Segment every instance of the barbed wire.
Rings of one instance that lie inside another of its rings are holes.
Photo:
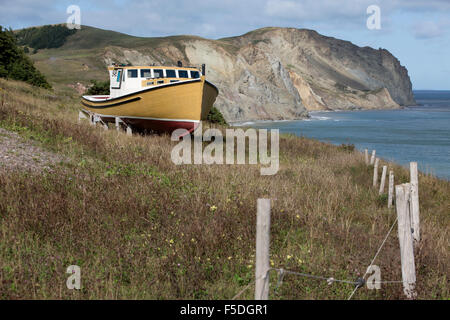
[[[396,219],[390,228],[387,234],[381,244],[363,276],[355,281],[347,280],[336,279],[332,277],[328,277],[315,275],[293,271],[282,269],[284,268],[269,268],[264,276],[265,279],[270,271],[277,271],[278,275],[278,279],[276,289],[280,287],[283,281],[285,274],[289,274],[304,277],[325,281],[330,285],[334,283],[342,283],[351,284],[355,286],[355,287],[348,299],[349,301],[359,288],[363,287],[366,283],[365,277],[368,273],[370,265],[372,266],[385,244],[391,233],[398,221],[398,217]],[[237,294],[231,299],[234,300],[241,296],[244,292],[250,288],[259,278],[257,278],[251,282]],[[370,283],[377,284],[392,284],[403,283],[403,281],[397,281],[374,281]],[[265,288],[266,282],[264,282],[261,292],[263,292]]]
[[[304,273],[288,270],[281,268],[269,268],[264,276],[261,276],[247,284],[241,291],[232,298],[232,300],[236,300],[238,298],[255,283],[258,279],[262,278],[266,278],[270,271],[277,271],[278,275],[277,286],[276,284],[275,291],[282,285],[284,277],[287,274],[310,278],[318,280],[327,281],[328,285],[332,285],[334,283],[341,283],[350,284],[355,286],[354,293],[359,288],[363,287],[366,283],[364,279],[367,273],[361,278],[359,278],[355,281],[349,280],[336,279],[333,277],[328,277],[310,274]],[[403,281],[389,280],[387,281],[374,281],[370,283],[377,284],[394,284],[403,283]],[[264,282],[261,292],[263,292],[265,288],[266,282]],[[376,256],[379,254],[380,250],[379,249]],[[372,262],[373,263],[375,259],[373,259]],[[384,240],[383,246],[385,242]]]
[[[248,289],[249,289],[250,286],[256,282],[256,280],[254,280],[251,282],[243,289],[231,299],[234,300],[235,300],[243,293]]]
[[[386,236],[380,246],[377,252],[366,270],[366,271],[362,278],[364,281],[365,276],[368,274],[369,268],[369,267],[373,265],[374,262],[378,256],[391,233],[398,220],[398,218],[396,218],[396,219],[392,225]],[[359,287],[357,286],[353,291],[347,300],[351,300],[351,299],[358,289]]]
[[[309,274],[293,271],[281,269],[277,269],[273,268],[271,269],[274,270],[278,272],[279,276],[277,286],[277,288],[281,285],[285,274],[289,274],[294,275],[311,278],[319,280],[325,280],[330,285],[335,282],[357,285],[359,284],[359,281],[342,280],[333,278],[334,277],[328,277],[320,276]]]

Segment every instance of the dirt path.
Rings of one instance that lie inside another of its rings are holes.
[[[34,142],[25,140],[16,133],[0,128],[0,170],[23,170],[40,171],[46,169],[51,170],[51,166],[65,160],[62,156],[45,150],[37,146]]]

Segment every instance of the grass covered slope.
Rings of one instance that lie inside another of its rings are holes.
[[[0,126],[34,140],[43,147],[68,159],[65,163],[40,173],[0,171],[0,298],[85,299],[230,299],[254,279],[256,199],[272,198],[271,259],[273,267],[343,279],[354,280],[363,274],[396,217],[395,210],[386,210],[386,199],[371,187],[373,168],[365,166],[361,153],[303,138],[283,135],[280,140],[280,170],[276,176],[260,176],[259,166],[238,165],[226,166],[173,165],[169,157],[173,146],[169,136],[127,136],[114,130],[107,131],[89,126],[87,122],[77,123],[77,101],[20,83],[0,79]],[[448,243],[450,183],[420,174],[421,226],[422,241],[416,252],[417,288],[420,299],[449,299]],[[276,276],[272,273],[270,299],[346,299],[354,289],[350,284],[334,284],[328,287],[327,282],[287,275],[279,289],[275,290]],[[382,280],[401,280],[400,255],[396,228],[375,262],[382,269]],[[390,284],[377,291],[359,289],[354,299],[403,299],[401,284]],[[66,289],[66,268],[71,265],[81,266],[82,291],[73,291]],[[391,163],[394,168],[397,183],[409,181],[408,171]],[[253,285],[240,298],[253,299]]]

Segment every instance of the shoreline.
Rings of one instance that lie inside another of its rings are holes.
[[[308,111],[308,117],[301,118],[295,119],[284,119],[280,120],[274,119],[253,119],[234,121],[226,121],[231,126],[246,126],[247,123],[253,124],[258,123],[275,123],[303,121],[311,121],[310,115],[325,113],[339,113],[350,112],[352,113],[378,111],[391,111],[408,110],[412,108],[432,106],[433,105],[415,104],[417,105],[400,106],[400,108],[378,109],[347,109],[325,110],[318,110]]]

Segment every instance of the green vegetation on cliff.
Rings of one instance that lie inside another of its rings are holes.
[[[15,33],[17,40],[19,45],[26,45],[33,48],[37,50],[41,49],[58,48],[62,46],[66,42],[67,37],[77,32],[77,29],[69,29],[64,25],[47,25],[40,27],[34,27],[20,30]]]

